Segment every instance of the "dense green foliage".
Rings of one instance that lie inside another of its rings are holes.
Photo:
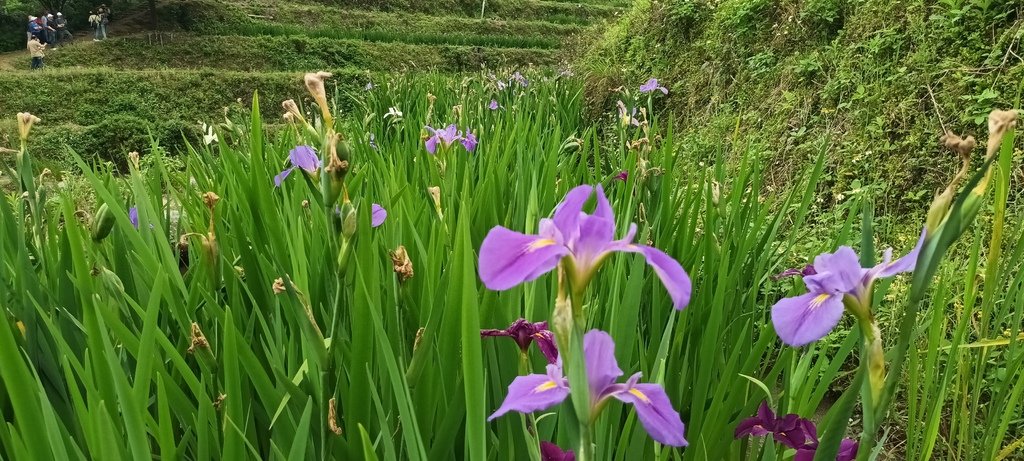
[[[592,50],[586,64],[595,77],[591,87],[597,93],[621,83],[657,76],[673,91],[663,108],[677,115],[680,130],[695,144],[724,138],[737,130],[738,140],[769,152],[775,184],[783,189],[799,166],[823,150],[829,152],[829,177],[825,178],[835,201],[865,183],[881,190],[886,199],[880,213],[919,211],[952,172],[956,162],[937,148],[937,140],[944,130],[979,135],[984,125],[984,117],[992,108],[1013,106],[1024,78],[1024,63],[1020,56],[1022,4],[1011,0],[978,1],[958,0],[937,1],[757,0],[669,0],[657,2],[641,0],[621,23],[606,31],[600,44]]]

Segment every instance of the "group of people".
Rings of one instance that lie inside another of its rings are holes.
[[[55,15],[47,11],[39,16],[29,16],[27,26],[28,50],[32,56],[31,69],[39,69],[43,67],[46,47],[51,46],[58,48],[66,41],[74,40],[69,28],[67,20],[60,11]],[[107,28],[110,18],[110,9],[104,3],[96,10],[90,11],[88,21],[94,29],[94,42],[107,39]]]

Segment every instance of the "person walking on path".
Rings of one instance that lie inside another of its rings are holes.
[[[56,41],[55,48],[59,47],[65,40],[70,41],[74,39],[67,27],[67,21],[61,12],[57,12],[54,22],[56,29]]]
[[[36,70],[41,69],[44,64],[45,52],[46,44],[40,42],[38,37],[34,36],[28,41],[28,49],[32,57],[31,69]]]
[[[95,32],[94,37],[94,41],[100,41],[102,36],[103,40],[106,38],[105,31],[105,27],[102,26],[101,16],[92,11],[90,11],[90,15],[88,19],[89,23],[94,27]]]

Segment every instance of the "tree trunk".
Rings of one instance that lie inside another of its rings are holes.
[[[156,0],[148,0],[148,3],[150,15],[150,19],[154,27],[157,25],[158,18],[157,13],[157,5]]]

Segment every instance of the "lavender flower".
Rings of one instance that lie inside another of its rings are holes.
[[[541,461],[575,461],[575,453],[571,450],[566,450],[564,451],[559,447],[551,442],[543,441],[540,443]]]
[[[442,129],[435,129],[429,125],[425,127],[431,136],[426,140],[425,145],[427,151],[432,154],[435,154],[439,143],[444,149],[460,139],[459,133],[455,124],[451,124]]]
[[[468,152],[474,152],[475,149],[478,143],[477,137],[469,130],[467,129],[465,136],[460,136],[460,141],[464,147]]]
[[[310,174],[314,174],[320,169],[321,161],[311,146],[300,145],[290,151],[289,156],[289,160],[292,165],[274,177],[275,186],[280,187],[283,182],[295,168],[300,168]]]
[[[383,224],[386,219],[388,215],[387,211],[379,204],[373,203],[371,206],[371,226],[374,228],[378,227]]]
[[[691,291],[690,279],[680,264],[662,251],[652,247],[632,243],[638,229],[634,223],[622,239],[614,241],[615,225],[614,214],[601,186],[582,185],[571,190],[556,208],[551,219],[542,219],[539,225],[539,235],[527,235],[499,226],[492,228],[482,243],[479,255],[479,274],[485,286],[493,290],[506,290],[525,282],[533,280],[554,269],[564,260],[574,287],[585,287],[605,259],[614,252],[642,253],[666,288],[676,309],[682,309],[688,304]],[[583,213],[583,206],[592,196],[596,196],[596,207],[592,214]]]
[[[497,101],[493,99],[489,102],[488,108],[493,111],[499,109],[500,107]]]
[[[795,297],[783,298],[772,307],[772,320],[777,333],[784,343],[797,347],[819,340],[826,335],[839,323],[844,309],[843,299],[848,296],[861,304],[869,292],[875,280],[914,270],[917,258],[925,239],[924,231],[914,249],[902,258],[892,262],[892,248],[886,250],[882,262],[872,268],[862,268],[857,254],[849,247],[841,247],[834,253],[827,253],[817,256],[811,268],[802,270],[803,280],[808,289],[808,293]]]
[[[129,209],[128,216],[131,224],[137,231],[139,228],[139,220],[138,209],[135,205]]]
[[[516,82],[522,87],[526,88],[529,84],[529,81],[517,70],[510,78],[509,82],[510,86],[512,82]]]
[[[554,337],[552,332],[548,330],[548,326],[547,322],[532,323],[524,319],[519,319],[514,322],[507,328],[502,330],[496,329],[489,329],[481,330],[481,337],[510,337],[515,340],[523,354],[527,354],[531,343],[535,343],[551,364],[557,363],[558,356],[558,352],[554,342]]]
[[[639,89],[640,93],[649,93],[655,91],[660,91],[664,94],[668,94],[667,88],[660,86],[658,80],[655,78],[650,78],[645,84],[641,85]]]
[[[634,406],[641,424],[654,440],[666,445],[683,446],[687,445],[684,435],[685,428],[678,412],[673,409],[670,401],[662,386],[657,384],[638,383],[642,373],[633,374],[624,384],[615,382],[624,374],[615,360],[613,339],[607,333],[599,330],[592,330],[584,335],[584,353],[588,382],[592,398],[591,416],[595,418],[607,402],[612,398]],[[506,400],[487,420],[492,420],[510,411],[526,413],[548,409],[564,401],[569,395],[568,381],[564,378],[560,362],[547,365],[547,374],[535,374],[517,377],[510,385]]]

